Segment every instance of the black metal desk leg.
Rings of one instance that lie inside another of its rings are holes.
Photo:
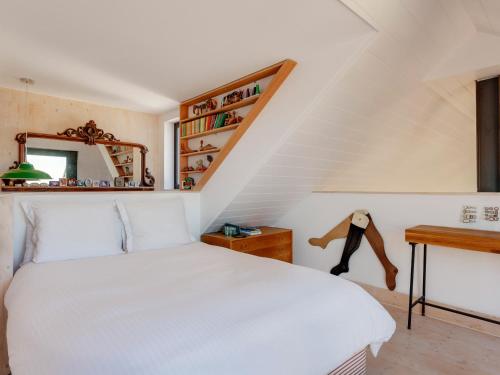
[[[425,316],[426,293],[426,273],[427,253],[427,244],[424,244],[423,252],[424,250],[423,259],[423,278],[422,293],[421,314],[423,316]]]
[[[408,316],[408,320],[407,329],[411,329],[412,308],[413,292],[414,267],[415,257],[415,249],[416,245],[415,243],[411,243],[412,250],[411,261],[411,271],[410,286],[409,295]]]

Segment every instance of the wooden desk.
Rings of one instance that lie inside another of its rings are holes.
[[[459,228],[443,227],[437,226],[419,225],[405,230],[405,241],[409,242],[412,248],[411,265],[411,273],[409,297],[408,322],[407,328],[411,329],[412,308],[418,304],[422,305],[421,314],[425,316],[425,306],[429,306],[496,324],[500,324],[500,321],[495,320],[472,314],[432,303],[426,302],[426,275],[427,253],[427,245],[433,245],[467,250],[500,254],[500,232]],[[423,265],[422,296],[413,302],[413,287],[415,254],[416,244],[423,244]]]
[[[212,245],[224,247],[237,251],[259,256],[281,260],[287,262],[292,263],[292,231],[289,229],[270,227],[260,227],[262,234],[250,236],[243,238],[239,238],[229,237],[219,232],[203,234],[201,237],[201,241]]]

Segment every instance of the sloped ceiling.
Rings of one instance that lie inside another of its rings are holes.
[[[268,159],[240,192],[211,224],[208,229],[214,230],[226,221],[241,224],[272,224],[291,207],[313,190],[446,192],[475,191],[475,126],[474,81],[460,77],[450,77],[429,81],[426,76],[448,56],[477,32],[467,13],[459,2],[408,0],[394,1],[346,0],[343,2],[376,29],[377,35],[363,52],[323,93],[298,126]]]
[[[3,1],[0,14],[0,87],[22,88],[17,78],[27,76],[37,81],[32,91],[148,112],[162,112],[175,107],[177,102],[243,75],[286,58],[300,60],[309,52],[336,41],[358,37],[360,19],[335,0],[316,0],[312,3],[300,0],[262,0],[242,1],[220,0],[205,1],[193,0],[119,0],[90,1],[86,0],[19,0]]]

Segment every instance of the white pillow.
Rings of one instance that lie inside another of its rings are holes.
[[[117,205],[125,227],[126,244],[125,248],[127,252],[131,252],[161,249],[186,244],[194,241],[190,235],[186,220],[183,202],[182,198],[168,198],[166,199],[153,199],[123,202],[118,200]]]
[[[32,239],[34,247],[32,260],[36,263],[101,256],[123,254],[123,225],[114,202],[87,203],[77,202],[66,203],[60,202],[37,202],[23,207],[33,227],[33,235]],[[27,247],[25,257],[29,255],[29,239],[27,238]]]

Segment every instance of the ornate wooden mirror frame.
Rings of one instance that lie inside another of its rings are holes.
[[[13,163],[15,168],[20,163],[26,161],[26,144],[27,138],[40,138],[78,142],[82,142],[88,145],[95,145],[97,144],[136,147],[140,150],[141,158],[141,187],[145,187],[150,189],[154,186],[155,180],[146,165],[146,156],[148,149],[145,145],[137,143],[120,141],[113,134],[104,132],[104,130],[100,129],[92,119],[86,124],[75,129],[69,128],[62,132],[58,132],[57,135],[42,133],[29,132],[23,133],[18,133],[15,138],[18,143],[18,161]],[[126,188],[122,190],[130,190]]]

